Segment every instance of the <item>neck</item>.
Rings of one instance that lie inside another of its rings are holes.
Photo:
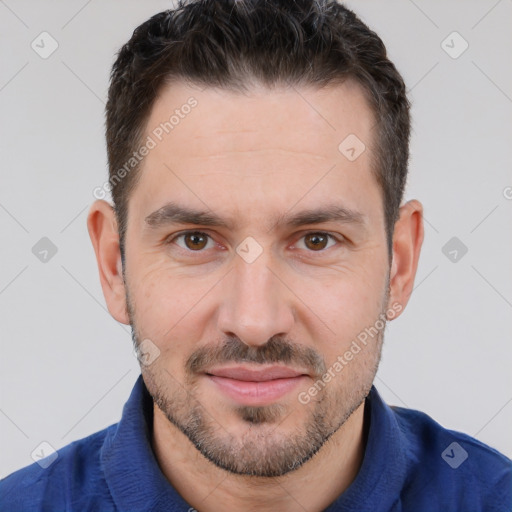
[[[364,420],[364,401],[337,432],[336,431],[315,456],[299,468],[281,477],[270,478],[236,475],[219,468],[205,458],[181,431],[171,424],[158,407],[154,404],[153,441],[153,449],[162,472],[177,491],[190,505],[201,512],[255,510],[263,512],[279,510],[285,512],[301,509],[320,512],[326,508],[349,487],[357,475],[363,459],[365,444],[363,424]]]

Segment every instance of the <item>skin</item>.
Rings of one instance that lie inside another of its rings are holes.
[[[402,205],[394,231],[392,261],[388,260],[381,191],[371,170],[374,117],[359,86],[349,81],[319,90],[310,88],[268,90],[254,85],[248,95],[175,83],[162,91],[150,114],[146,136],[192,95],[199,103],[144,159],[141,179],[129,200],[125,275],[123,280],[116,220],[111,205],[103,200],[95,201],[88,215],[88,228],[97,258],[102,287],[110,313],[117,321],[132,325],[136,344],[148,339],[159,355],[150,365],[140,364],[143,378],[154,399],[153,447],[162,472],[192,507],[202,511],[279,510],[322,511],[346,489],[357,475],[364,453],[364,400],[375,378],[385,329],[381,328],[337,373],[306,404],[299,400],[351,346],[358,335],[382,317],[397,318],[411,295],[423,237],[422,205],[414,199]],[[211,364],[262,368],[275,364],[276,356],[280,365],[295,368],[306,374],[295,388],[270,404],[247,408],[222,392],[203,371]],[[176,224],[149,230],[144,219],[169,201],[212,212],[233,224],[229,227]],[[328,205],[336,204],[361,213],[362,223],[333,221],[297,226],[277,223],[278,217]],[[355,161],[349,161],[337,148],[348,134],[356,134],[367,148]],[[250,264],[235,251],[246,237],[253,237],[263,252]],[[207,245],[197,250],[197,238],[173,238],[185,230],[197,230],[210,236]],[[189,365],[192,357],[208,355],[195,372]],[[338,239],[312,238],[307,234],[328,232]],[[286,361],[275,348],[288,347],[291,355]],[[230,342],[233,352],[224,351]]]

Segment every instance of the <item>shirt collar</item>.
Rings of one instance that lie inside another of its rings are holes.
[[[186,511],[190,507],[168,481],[160,469],[151,446],[153,415],[153,402],[140,374],[123,409],[122,418],[118,424],[109,429],[101,449],[100,457],[108,486],[115,503],[120,510]],[[373,385],[365,403],[365,427],[367,431],[367,441],[362,465],[355,479],[349,487],[325,512],[341,512],[347,510],[390,510],[399,497],[406,477],[406,458],[403,440],[395,415],[389,406],[385,404]]]
[[[151,443],[153,416],[153,400],[146,388],[140,374],[135,384],[128,400],[124,406],[121,420],[106,436],[100,456],[108,487],[116,505],[119,510],[186,511],[190,506],[183,499],[169,482],[161,471],[152,449]]]
[[[407,467],[406,444],[395,414],[391,408],[382,400],[376,388],[372,386],[365,403],[365,428],[367,432],[367,439],[363,461],[356,478],[340,497],[327,508],[324,512],[341,512],[357,510],[391,510],[400,500],[400,496],[407,477]]]

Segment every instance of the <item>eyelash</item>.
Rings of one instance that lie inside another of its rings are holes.
[[[166,239],[165,244],[168,245],[174,242],[181,237],[192,234],[197,234],[206,236],[213,241],[212,237],[207,233],[203,231],[193,230],[189,230],[178,233],[170,238]],[[343,243],[344,238],[340,236],[342,235],[336,236],[330,232],[320,231],[311,231],[302,235],[299,239],[300,241],[307,236],[315,234],[319,235],[323,235],[328,237],[333,240],[339,244]],[[200,254],[205,252],[205,249],[195,251],[178,246],[180,250],[182,250],[188,253],[196,253]],[[307,251],[311,253],[323,253],[333,246],[316,251],[311,250]]]

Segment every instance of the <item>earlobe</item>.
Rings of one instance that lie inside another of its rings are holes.
[[[388,308],[395,304],[400,304],[403,310],[408,302],[414,285],[414,281],[418,265],[420,252],[424,237],[423,218],[423,208],[420,202],[416,200],[411,200],[406,203],[400,208],[399,217],[395,225],[393,240],[393,256],[390,274],[390,294]]]
[[[122,270],[117,224],[113,207],[107,202],[103,200],[97,200],[92,205],[89,211],[87,222],[88,231],[95,251],[101,285],[108,309],[112,316],[118,321],[128,325],[129,321],[126,305],[126,296]]]

